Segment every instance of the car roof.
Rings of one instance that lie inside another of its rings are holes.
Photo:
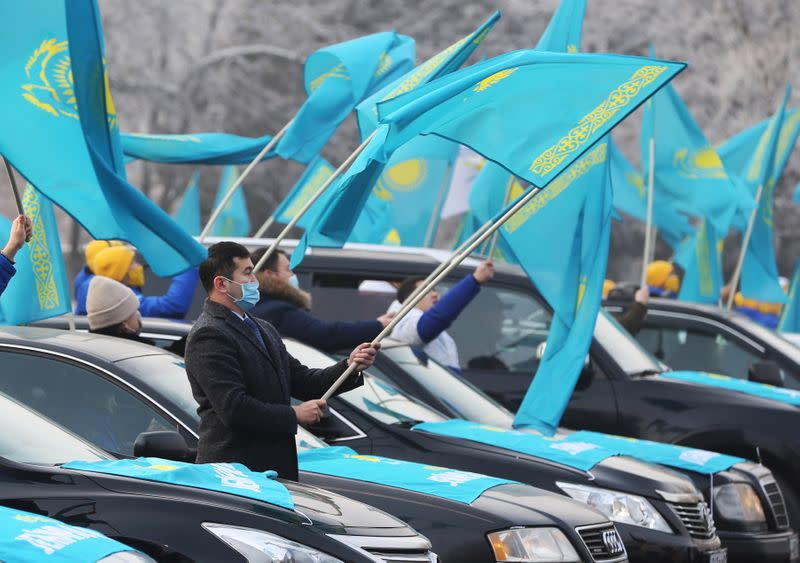
[[[309,247],[306,251],[306,257],[325,258],[344,258],[369,261],[383,261],[393,263],[420,263],[432,265],[431,270],[437,265],[447,260],[453,255],[453,251],[449,250],[419,247],[379,245],[358,243],[347,243],[341,248]],[[269,238],[233,237],[208,237],[203,241],[207,246],[217,242],[228,241],[238,242],[252,251],[258,248],[271,246],[275,239]],[[496,272],[507,275],[526,276],[519,266],[502,262],[494,262]],[[473,270],[484,258],[474,255],[465,259],[458,268]],[[298,244],[297,239],[285,239],[280,242],[280,247],[285,250],[293,250]]]
[[[25,326],[0,326],[0,345],[8,345],[20,347],[32,347],[72,355],[79,354],[84,357],[114,363],[128,358],[160,354],[167,354],[164,350],[141,342],[80,331],[73,331],[60,329]]]

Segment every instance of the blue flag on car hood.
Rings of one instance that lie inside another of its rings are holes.
[[[273,471],[263,472],[253,472],[239,463],[219,463],[197,464],[154,458],[138,458],[122,460],[86,462],[82,461],[73,461],[61,466],[66,469],[115,475],[188,487],[227,493],[233,495],[257,500],[292,510],[294,506],[288,489],[274,478],[278,475]]]
[[[0,556],[5,563],[39,563],[46,561],[54,563],[97,562],[115,553],[126,552],[139,552],[92,529],[67,525],[57,520],[31,513],[0,506]]]
[[[516,484],[516,482],[475,473],[369,455],[360,455],[348,447],[323,447],[298,453],[299,466],[302,471],[330,475],[374,483],[430,495],[451,500],[469,505],[488,489],[505,484]]]

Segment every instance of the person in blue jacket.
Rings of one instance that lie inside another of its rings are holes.
[[[32,225],[31,221],[27,216],[20,214],[12,223],[9,235],[8,241],[0,253],[0,294],[3,293],[9,282],[16,272],[14,265],[14,258],[25,242],[29,242],[32,236]]]
[[[297,278],[289,267],[289,259],[285,252],[277,250],[269,258],[256,276],[259,282],[260,300],[249,314],[267,321],[283,336],[293,338],[326,352],[334,352],[352,348],[364,342],[371,342],[390,321],[394,314],[385,314],[372,321],[359,321],[353,322],[337,321],[329,322],[318,318],[310,313],[311,305],[311,296],[299,288]],[[258,263],[267,249],[262,248],[255,251],[252,255],[253,262]]]
[[[482,284],[492,279],[494,275],[493,263],[487,260],[480,263],[473,273],[465,277],[442,296],[435,290],[430,291],[395,327],[391,335],[392,338],[412,346],[422,347],[428,356],[458,373],[461,373],[456,343],[446,331],[479,292]],[[402,283],[397,292],[397,300],[390,310],[399,308],[423,280],[422,278],[409,278]]]
[[[135,260],[135,251],[127,246],[112,246],[97,253],[92,262],[93,275],[88,277],[78,291],[75,314],[86,314],[86,304],[88,291],[91,280],[95,275],[107,277],[130,287],[139,300],[139,311],[142,316],[178,319],[183,319],[190,308],[199,277],[197,268],[192,268],[174,277],[166,293],[159,296],[144,296],[141,289],[145,282],[144,267]]]

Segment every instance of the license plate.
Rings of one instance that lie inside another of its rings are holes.
[[[797,535],[795,535],[790,538],[789,543],[789,547],[790,561],[796,561],[800,556],[800,542]]]
[[[727,563],[727,552],[726,548],[721,550],[713,551],[707,553],[708,557],[708,563]]]

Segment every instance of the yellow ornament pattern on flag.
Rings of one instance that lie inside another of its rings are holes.
[[[48,246],[47,234],[41,214],[41,204],[38,194],[29,184],[23,194],[23,207],[26,214],[31,220],[33,229],[33,234],[29,244],[29,252],[39,306],[42,311],[47,311],[59,307],[61,303],[54,275],[53,259]]]
[[[530,167],[531,172],[540,176],[546,175],[557,167],[572,153],[579,149],[591,139],[592,135],[613,117],[619,109],[627,105],[638,95],[642,88],[651,83],[669,67],[649,65],[640,68],[625,82],[613,90],[604,101],[579,121],[577,126],[572,129],[555,144],[536,157]]]
[[[477,83],[473,90],[475,92],[483,92],[513,74],[519,67],[504,69],[493,74]]]

